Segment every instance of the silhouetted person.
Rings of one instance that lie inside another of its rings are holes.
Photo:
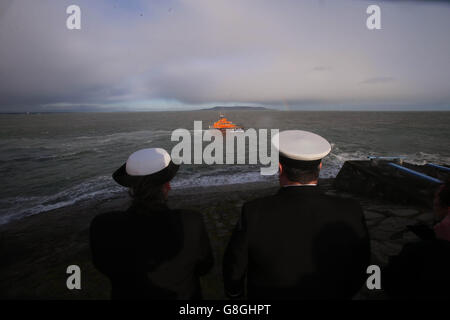
[[[400,253],[396,256],[391,258],[389,263],[382,273],[382,285],[387,293],[393,298],[410,299],[450,298],[450,217],[449,213],[450,205],[450,182],[440,187],[436,193],[434,204],[435,219],[439,221],[428,233],[423,230],[418,234],[423,240],[405,245]]]
[[[90,239],[93,262],[97,269],[110,279],[112,287],[111,299],[201,299],[199,276],[206,274],[214,264],[209,240],[201,214],[183,210],[170,210],[166,204],[167,196],[170,189],[170,181],[176,174],[179,167],[172,162],[168,153],[164,149],[154,148],[140,150],[132,154],[124,165],[113,174],[114,181],[129,188],[134,201],[128,210],[100,214],[92,221],[90,229]]]
[[[226,294],[232,299],[244,296],[244,283],[247,276],[247,298],[297,299],[302,298],[351,298],[360,288],[367,278],[366,270],[370,260],[370,245],[362,209],[356,201],[323,194],[317,185],[322,158],[330,152],[331,146],[324,138],[309,132],[295,130],[282,132],[273,138],[272,142],[279,151],[279,177],[281,188],[277,194],[245,203],[242,209],[242,215],[232,235],[224,256],[223,273]]]

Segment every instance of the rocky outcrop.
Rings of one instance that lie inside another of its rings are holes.
[[[439,186],[439,183],[432,182],[401,171],[397,168],[390,166],[388,161],[346,161],[337,176],[334,182],[334,187],[340,190],[370,197],[377,197],[389,200],[393,202],[407,204],[412,203],[420,205],[424,205],[431,208],[435,192]],[[443,180],[448,179],[449,174],[426,166],[419,166],[406,163],[403,163],[402,166]]]

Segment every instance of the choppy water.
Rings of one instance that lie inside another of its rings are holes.
[[[173,129],[180,128],[193,129],[193,120],[202,120],[204,128],[217,119],[219,113],[210,111],[184,112],[112,113],[9,115],[0,115],[0,174],[2,187],[0,191],[0,225],[10,220],[68,205],[90,198],[110,197],[119,192],[123,192],[123,188],[115,184],[110,174],[126,160],[129,154],[138,149],[149,147],[162,147],[169,151],[177,143],[169,141]],[[230,111],[225,114],[231,120],[248,128],[302,129],[312,131],[325,137],[333,144],[332,152],[324,161],[321,177],[334,177],[344,162],[350,159],[362,159],[374,155],[383,156],[396,155],[406,156],[408,161],[421,164],[427,162],[450,164],[450,112],[430,113],[406,112],[299,112],[277,111]],[[276,176],[268,177],[261,176],[258,165],[183,165],[173,183],[174,188],[242,183],[276,179]]]

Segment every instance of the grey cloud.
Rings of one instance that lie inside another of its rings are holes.
[[[329,71],[333,69],[329,66],[317,66],[312,69],[314,71],[320,71],[318,72],[325,71]]]
[[[228,1],[184,0],[158,7],[142,8],[143,16],[114,13],[110,14],[108,1],[78,1],[82,11],[82,31],[69,31],[65,29],[65,8],[73,1],[13,1],[0,19],[0,110],[35,108],[48,105],[69,108],[79,105],[85,108],[96,108],[103,105],[132,105],[135,101],[169,100],[187,104],[222,103],[242,103],[277,104],[287,100],[289,104],[306,105],[337,104],[351,102],[364,104],[391,101],[405,103],[425,103],[431,99],[449,102],[450,82],[450,43],[444,40],[450,27],[450,9],[446,6],[431,6],[424,17],[421,9],[411,5],[406,16],[403,10],[386,2],[383,15],[383,30],[370,32],[365,27],[365,2],[348,1],[345,6],[333,1],[325,1],[318,5],[315,1],[286,1],[281,4],[271,1],[241,1],[232,3]],[[355,88],[360,84],[391,84],[388,86],[366,85]],[[169,7],[174,7],[172,14],[166,14]]]
[[[448,0],[378,0],[375,2],[382,2],[401,3],[427,3],[425,4],[433,3],[446,4],[450,4],[450,1]],[[363,0],[365,1],[374,3],[374,1],[370,0]]]
[[[386,83],[393,82],[396,80],[392,77],[375,77],[367,79],[366,79],[363,81],[361,81],[361,84],[381,84]]]

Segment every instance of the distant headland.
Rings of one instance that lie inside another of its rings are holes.
[[[229,106],[231,107],[225,106],[215,106],[215,107],[203,109],[201,110],[214,111],[218,111],[243,110],[249,110],[253,111],[260,110],[273,110],[264,107],[260,107],[242,106]]]

